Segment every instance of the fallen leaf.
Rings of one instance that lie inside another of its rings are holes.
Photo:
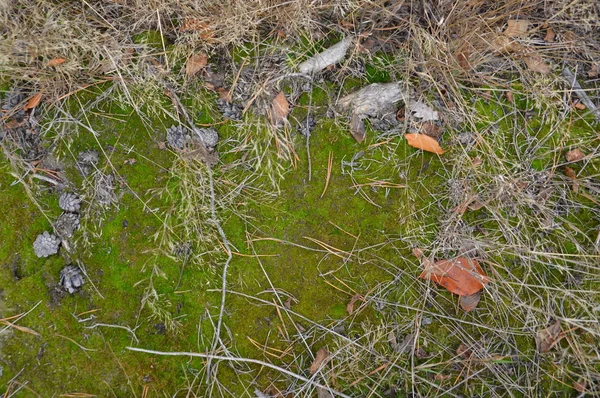
[[[426,135],[435,139],[437,139],[441,136],[442,132],[442,128],[438,125],[432,122],[424,122],[421,126],[421,133],[425,134]]]
[[[468,347],[468,346],[461,342],[456,351],[456,353],[457,355],[465,359],[467,359],[471,357],[472,356],[472,352]]]
[[[206,67],[208,60],[206,54],[194,54],[189,57],[186,62],[186,75],[191,78],[204,68]]]
[[[541,56],[536,54],[525,56],[524,60],[529,69],[535,72],[544,74],[548,74],[552,72],[551,66],[544,61]]]
[[[446,375],[438,373],[434,376],[434,380],[437,381],[442,382],[450,378],[451,377],[450,375]]]
[[[566,166],[564,171],[565,175],[571,179],[572,179],[572,188],[573,192],[578,193],[579,187],[579,183],[577,180],[577,176],[575,170],[567,166]]]
[[[469,61],[469,57],[470,55],[468,49],[464,49],[462,50],[456,54],[456,58],[459,65],[462,69],[466,71],[471,71],[472,67]]]
[[[405,134],[407,140],[409,145],[415,148],[434,153],[440,155],[446,152],[441,148],[439,144],[435,139],[424,134],[413,133]]]
[[[48,61],[47,64],[48,67],[54,67],[62,64],[67,61],[66,60],[65,58],[55,58]]]
[[[587,71],[588,77],[593,78],[598,76],[599,74],[600,76],[600,63],[595,63],[595,65],[594,63],[588,72]]]
[[[283,304],[285,308],[289,310],[290,309],[291,309],[292,302],[292,298],[290,297],[288,297],[288,298]]]
[[[439,120],[439,113],[426,104],[420,101],[409,101],[408,109],[414,117],[421,119],[422,122]]]
[[[354,304],[361,299],[361,295],[357,293],[358,294],[353,295],[349,303],[348,303],[346,308],[349,315],[352,315],[354,311]]]
[[[586,155],[578,148],[577,148],[570,151],[565,154],[565,157],[568,162],[576,162],[582,160]]]
[[[481,290],[489,281],[489,277],[484,273],[476,259],[472,259],[465,257],[459,257],[451,260],[441,260],[428,267],[418,276],[422,279],[428,279],[444,287],[449,291],[460,296],[470,296]]]
[[[548,327],[537,332],[535,339],[538,352],[543,353],[547,352],[559,342],[562,338],[562,331],[560,321],[557,321]]]
[[[507,91],[505,94],[506,97],[508,101],[512,103],[513,101],[514,103],[514,96],[512,92],[511,91]]]
[[[232,100],[232,95],[230,90],[226,90],[225,88],[221,87],[220,87],[216,89],[216,90],[219,95],[219,98],[228,103],[230,103]]]
[[[273,124],[278,124],[282,122],[286,119],[289,112],[290,111],[289,104],[283,92],[281,92],[272,100],[271,107],[271,119]]]
[[[478,156],[472,159],[472,163],[473,167],[477,167],[484,163],[481,157]]]
[[[314,360],[311,365],[309,369],[310,374],[315,374],[327,359],[329,357],[329,353],[326,348],[322,347],[317,352]]]
[[[404,353],[411,352],[414,344],[415,335],[411,333],[405,335],[402,342],[399,344],[393,331],[388,334],[388,341],[394,352],[399,353]]]
[[[577,392],[584,393],[587,391],[587,384],[584,379],[580,379],[576,382],[573,382],[573,387]]]
[[[507,37],[512,38],[521,36],[525,35],[528,31],[528,27],[531,21],[528,20],[507,20],[507,27],[504,33]]]
[[[548,28],[545,35],[544,40],[545,41],[549,43],[554,42],[555,40],[556,35],[553,29],[552,28]]]
[[[471,295],[465,296],[460,296],[459,301],[459,303],[461,307],[465,312],[469,312],[476,308],[480,300],[481,296],[481,291],[479,291]]]
[[[30,109],[34,108],[38,106],[41,100],[43,95],[42,93],[39,93],[30,98],[30,100],[25,104],[24,109],[26,111]]]
[[[501,53],[520,52],[523,48],[523,46],[516,42],[511,38],[503,34],[496,37],[492,40],[491,45],[496,52]]]
[[[334,397],[332,393],[328,390],[324,388],[320,387],[317,387],[317,398],[332,398]]]
[[[351,134],[355,139],[358,143],[362,143],[364,141],[366,133],[364,123],[361,117],[357,113],[353,113],[351,118],[350,125],[350,130]]]
[[[214,34],[208,23],[202,21],[196,18],[190,17],[185,19],[183,23],[179,28],[179,32],[195,32],[199,33],[200,38],[209,41],[213,38]]]
[[[576,109],[580,110],[584,110],[586,109],[586,105],[580,102],[578,102],[573,105]]]

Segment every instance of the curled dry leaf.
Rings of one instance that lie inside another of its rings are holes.
[[[47,62],[47,66],[52,67],[54,67],[62,64],[67,61],[66,60],[65,58],[56,58],[52,59]]]
[[[193,54],[187,59],[186,64],[186,74],[188,77],[192,77],[202,70],[202,69],[206,67],[208,60],[206,54]]]
[[[361,295],[357,293],[358,294],[353,295],[346,308],[349,315],[352,315],[354,311],[354,307],[355,303],[361,299]]]
[[[547,352],[559,342],[562,338],[562,331],[560,321],[557,321],[548,327],[537,332],[535,339],[538,352],[543,353]]]
[[[469,312],[476,308],[481,298],[481,290],[471,295],[465,296],[460,296],[459,301],[459,303],[461,307],[465,312]]]
[[[322,347],[317,352],[314,360],[311,365],[309,369],[310,374],[315,374],[320,368],[322,366],[329,356],[329,353],[326,348]]]
[[[578,148],[577,148],[570,151],[565,154],[565,157],[568,162],[577,162],[581,160],[586,157],[585,153]]]
[[[572,188],[573,192],[578,193],[579,186],[579,182],[577,180],[577,175],[574,169],[571,168],[567,166],[565,168],[564,174],[572,180]]]
[[[272,99],[270,116],[273,124],[278,124],[282,122],[286,119],[288,114],[290,110],[289,104],[283,92],[279,92],[279,94]]]
[[[542,57],[536,54],[525,56],[524,61],[530,70],[540,73],[544,74],[548,74],[552,72],[551,66],[542,59]]]
[[[460,296],[470,296],[480,291],[489,282],[489,278],[483,271],[477,260],[465,257],[460,257],[450,260],[440,260],[429,266],[418,276],[422,279],[428,279],[444,287],[449,291]]]
[[[549,27],[546,32],[546,34],[543,40],[549,43],[554,42],[555,40],[556,35],[554,31],[551,27]]]
[[[586,105],[580,102],[578,102],[573,105],[574,107],[575,108],[579,110],[584,110],[586,109]]]
[[[357,113],[353,113],[351,118],[350,125],[350,130],[351,134],[355,139],[358,143],[362,143],[365,138],[366,132],[363,120]]]
[[[43,95],[42,93],[39,93],[30,98],[30,100],[25,104],[24,109],[26,111],[30,109],[34,108],[38,106],[41,100]]]
[[[438,125],[432,122],[428,121],[421,124],[421,133],[422,133],[435,139],[438,139],[442,134],[442,128]]]
[[[445,152],[434,138],[428,136],[424,134],[413,133],[405,134],[407,140],[409,145],[415,148],[434,153],[440,155]]]

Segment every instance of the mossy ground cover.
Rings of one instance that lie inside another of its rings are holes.
[[[350,135],[345,115],[327,116],[330,100],[370,83],[392,80],[395,58],[379,53],[365,65],[365,74],[317,84],[294,104],[289,124],[274,130],[267,118],[249,112],[239,121],[222,121],[216,106],[217,94],[192,83],[182,99],[197,124],[214,126],[220,133],[221,162],[214,168],[217,216],[235,252],[227,274],[227,297],[221,338],[230,356],[262,360],[310,378],[309,368],[320,348],[326,347],[332,358],[313,380],[349,395],[387,396],[504,394],[518,396],[574,393],[573,382],[594,379],[599,367],[593,358],[598,299],[597,254],[598,224],[596,179],[599,174],[597,156],[571,165],[582,185],[578,191],[565,173],[564,151],[577,147],[595,154],[598,130],[589,114],[573,109],[559,110],[554,100],[514,87],[514,101],[506,100],[503,88],[462,88],[460,101],[470,104],[467,119],[449,124],[440,143],[448,150],[442,157],[410,148],[401,134],[386,134],[367,124],[367,140],[359,144]],[[63,247],[59,256],[38,259],[31,243],[61,213],[55,188],[26,175],[21,181],[5,156],[0,176],[0,197],[5,209],[0,215],[0,318],[26,313],[15,327],[2,325],[0,390],[28,396],[85,393],[100,396],[257,396],[254,390],[316,396],[314,385],[301,383],[273,369],[229,361],[218,362],[217,372],[206,380],[206,361],[185,356],[161,357],[127,350],[131,346],[157,351],[210,353],[221,300],[221,274],[226,250],[212,219],[207,167],[200,158],[165,147],[165,129],[180,122],[170,98],[154,86],[150,94],[133,85],[126,90],[114,82],[80,91],[49,111],[43,121],[45,135],[71,186],[83,197],[82,222],[70,253]],[[476,311],[463,313],[454,295],[418,277],[423,268],[412,252],[419,247],[435,260],[475,252],[492,281]],[[75,165],[79,153],[90,149],[102,155],[95,171],[115,175],[118,201],[105,207],[97,204],[93,175],[83,176]],[[82,264],[87,274],[84,290],[74,295],[60,294],[56,288],[61,267],[70,262]],[[553,319],[563,320],[565,337],[551,353],[536,353],[535,334]],[[235,50],[232,59],[239,65],[258,56],[273,43]],[[296,127],[310,113],[317,120],[308,144]],[[154,31],[150,45],[160,52],[171,44]],[[325,41],[293,53],[307,55],[331,44]],[[192,249],[190,256],[176,253],[187,243]],[[291,84],[281,89],[288,94],[294,91]],[[458,138],[470,131],[467,141]]]

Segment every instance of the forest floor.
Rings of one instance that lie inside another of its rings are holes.
[[[62,2],[19,0],[0,5],[0,204],[0,394],[4,397],[271,397],[594,396],[600,393],[600,109],[600,7],[596,1],[465,1],[429,3],[352,0],[272,2],[239,0],[220,3],[186,0]]]

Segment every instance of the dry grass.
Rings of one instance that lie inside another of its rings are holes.
[[[571,65],[583,74],[600,61],[598,5],[596,1],[471,1],[427,3],[347,0],[323,1],[138,1],[56,2],[20,0],[0,5],[2,78],[32,94],[42,92],[44,100],[60,109],[58,100],[88,86],[114,80],[115,96],[138,112],[145,104],[152,114],[171,114],[161,102],[165,82],[184,92],[192,85],[178,69],[191,53],[203,51],[234,64],[229,50],[245,43],[268,44],[276,49],[301,48],[300,39],[319,40],[330,34],[360,34],[363,46],[369,38],[394,51],[386,70],[393,80],[403,80],[444,112],[448,141],[460,148],[438,173],[448,181],[445,192],[430,192],[426,208],[419,209],[403,226],[403,237],[383,236],[380,247],[359,247],[343,256],[366,266],[374,263],[396,277],[392,282],[370,287],[356,307],[371,307],[382,313],[379,323],[363,323],[359,337],[346,337],[331,325],[308,319],[284,306],[278,293],[274,302],[257,297],[246,298],[276,308],[290,343],[312,348],[330,340],[331,362],[309,381],[281,372],[271,381],[295,396],[312,396],[316,383],[371,396],[392,396],[409,392],[421,396],[458,396],[465,394],[541,396],[572,387],[566,383],[584,380],[592,390],[598,381],[599,295],[598,175],[593,171],[577,181],[586,198],[573,194],[573,181],[564,176],[564,149],[572,146],[585,147],[588,155],[581,170],[595,170],[598,163],[597,135],[577,136],[583,131],[598,131],[591,121],[566,123],[569,88],[559,76],[563,65]],[[236,181],[218,180],[219,214],[225,209],[244,218],[243,212],[234,208],[241,198],[262,203],[272,199],[281,179],[297,160],[289,125],[276,129],[255,111],[234,124],[227,145],[232,153],[244,153],[243,160],[230,168],[247,168]],[[189,264],[207,267],[223,259],[217,229],[210,225],[211,197],[205,163],[181,156],[173,165],[169,184],[153,192],[172,205],[159,214],[165,228],[155,236],[160,251],[175,257],[182,242],[194,242],[195,250]],[[457,304],[378,254],[384,248],[404,254],[417,245],[434,258],[445,258],[465,253],[479,257],[492,278],[476,316],[459,312]],[[516,41],[542,55],[558,72],[543,77],[527,69],[522,53],[498,54],[492,44],[509,19],[530,19],[532,34]],[[564,333],[563,345],[550,355],[539,355],[526,340],[555,320],[560,320]],[[300,50],[272,72],[253,76],[249,82],[258,109],[275,86],[269,80],[288,71],[304,56]],[[167,309],[170,303],[149,283],[141,304],[172,329],[178,328]],[[356,65],[377,61],[378,55],[354,51],[336,79],[365,75]],[[525,98],[540,124],[531,132],[517,104],[507,105],[504,96],[510,90]],[[397,159],[395,144],[378,146],[376,153],[401,173],[407,170],[408,159]],[[133,36],[148,30],[160,31],[163,39],[154,45],[133,42]],[[307,357],[290,354],[285,369],[308,369]],[[209,388],[216,397],[231,395],[223,381],[211,379]],[[543,43],[543,23],[550,23],[557,33],[556,43]],[[187,390],[194,395],[204,376],[189,373]],[[477,203],[486,209],[480,218],[470,217],[467,207]],[[472,143],[460,146],[460,132],[473,131]],[[426,220],[431,208],[444,215],[433,225]],[[489,101],[480,113],[472,111],[477,98]],[[416,191],[406,190],[407,202],[420,202]],[[421,301],[400,293],[417,288]],[[540,158],[548,163],[541,172],[532,166]],[[298,332],[298,319],[310,325],[305,333]],[[465,345],[470,353],[457,353],[456,340]],[[66,58],[60,66],[47,66],[54,58]],[[404,350],[394,350],[394,344],[407,341]],[[195,102],[210,107],[207,99],[196,97]],[[333,163],[331,153],[324,195]],[[238,380],[249,368],[239,368]],[[160,276],[160,269],[152,269],[152,276]],[[483,159],[483,165],[474,165],[474,159]],[[236,359],[234,351],[223,354]],[[83,109],[73,120],[86,115]],[[589,93],[596,102],[599,94]]]

